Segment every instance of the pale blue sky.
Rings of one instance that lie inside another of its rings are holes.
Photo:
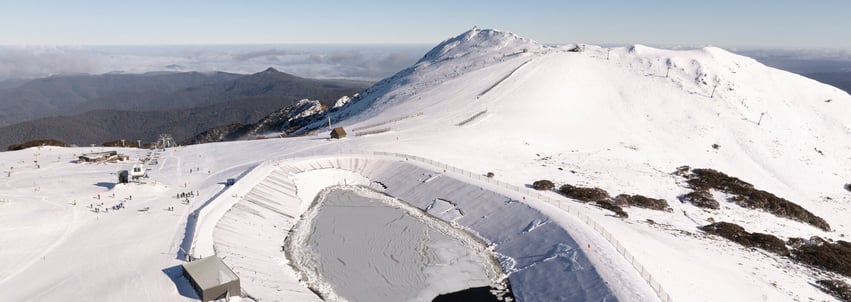
[[[105,45],[335,43],[421,43],[434,44],[473,27],[503,29],[546,43],[635,44],[739,47],[851,49],[851,0],[791,1],[784,0],[646,1],[501,1],[447,1],[443,0],[415,1],[382,0],[354,2],[314,1],[83,1],[2,0],[0,6],[0,45]]]

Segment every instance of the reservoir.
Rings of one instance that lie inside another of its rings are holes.
[[[402,202],[368,188],[347,186],[330,188],[323,191],[294,228],[286,243],[287,256],[302,280],[312,289],[330,301],[430,301],[439,295],[480,287],[497,286],[503,278],[500,267],[484,244],[471,235]]]

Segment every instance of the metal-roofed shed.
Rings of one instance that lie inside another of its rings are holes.
[[[330,134],[330,137],[334,139],[340,139],[346,137],[346,131],[342,128],[344,127],[337,127],[333,129]]]
[[[189,280],[200,296],[202,301],[210,301],[233,296],[241,296],[240,282],[238,277],[218,256],[210,256],[201,259],[183,264],[183,270],[184,274]]]

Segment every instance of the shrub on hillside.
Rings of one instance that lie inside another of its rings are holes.
[[[34,140],[28,141],[23,143],[10,145],[7,149],[10,151],[20,150],[32,147],[43,146],[53,146],[68,147],[69,145],[64,142],[58,140],[52,139],[43,139],[39,140]]]
[[[612,211],[613,212],[620,218],[628,218],[628,213],[627,213],[620,207],[614,204],[607,200],[596,200],[595,205],[601,208]]]
[[[673,175],[682,177],[686,177],[689,173],[691,169],[691,167],[687,165],[685,165],[683,166],[677,167],[675,171],[671,174]]]
[[[718,201],[716,201],[710,192],[702,190],[694,191],[683,195],[679,197],[681,201],[691,203],[699,207],[713,209],[719,209],[720,205]]]
[[[635,195],[621,194],[615,197],[615,204],[619,206],[619,200],[624,200],[630,206],[638,207],[643,208],[661,211],[670,211],[672,210],[664,199],[656,199],[650,198],[640,195]]]
[[[737,178],[733,177],[712,169],[692,169],[690,174],[687,174],[687,182],[690,188],[697,190],[702,190],[715,189],[724,192],[733,193],[731,192],[745,191],[749,189],[753,189],[752,185]]]
[[[700,227],[698,228],[707,233],[717,235],[726,238],[743,246],[759,248],[768,251],[784,256],[789,255],[789,251],[785,245],[784,241],[770,234],[756,233],[747,233],[744,228],[734,223],[721,222],[717,222],[712,224]]]
[[[584,202],[605,200],[610,198],[608,193],[604,190],[599,188],[590,188],[580,187],[566,184],[559,187],[559,192],[567,197],[582,201]]]
[[[847,302],[851,301],[851,286],[845,282],[840,280],[818,280],[817,283],[826,292],[830,294],[841,301]]]
[[[810,224],[826,231],[830,231],[830,225],[823,219],[813,214],[797,204],[766,191],[759,190],[755,188],[751,184],[734,177],[729,176],[713,169],[689,169],[685,166],[679,169],[674,173],[686,177],[686,182],[690,188],[696,191],[707,191],[711,189],[734,195],[731,199],[741,207],[764,210],[776,216],[790,219]]]
[[[847,191],[851,192],[851,183],[847,183],[849,184],[845,184],[844,187]]]
[[[794,258],[803,263],[841,274],[846,276],[851,277],[851,243],[841,240],[834,243],[826,242],[822,240],[812,240],[794,249],[792,253]]]
[[[553,190],[555,186],[553,182],[548,180],[540,180],[533,182],[532,187],[536,190],[542,190],[544,191]]]

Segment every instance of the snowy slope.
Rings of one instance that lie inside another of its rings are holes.
[[[838,240],[851,234],[848,211],[851,194],[841,187],[851,181],[851,96],[834,88],[713,47],[679,52],[639,46],[608,49],[585,44],[582,52],[571,52],[575,45],[548,47],[504,31],[472,29],[439,45],[415,65],[382,81],[331,113],[333,122],[349,131],[349,138],[327,142],[324,130],[305,137],[189,146],[159,152],[145,185],[114,186],[115,172],[128,164],[84,165],[69,162],[92,148],[46,148],[0,153],[0,246],[0,292],[6,300],[127,300],[181,300],[192,296],[185,280],[171,281],[182,241],[188,214],[221,191],[224,178],[236,177],[268,160],[349,150],[397,152],[425,157],[478,173],[494,172],[496,179],[520,187],[539,179],[604,188],[613,195],[626,193],[666,199],[674,211],[666,213],[627,207],[630,217],[621,220],[588,205],[584,206],[646,269],[676,301],[755,301],[834,300],[811,284],[825,273],[801,267],[784,257],[741,247],[722,238],[703,234],[695,227],[708,224],[708,220],[737,222],[751,232],[771,233],[781,238],[818,236]],[[720,210],[705,210],[676,200],[687,191],[671,173],[680,165],[717,169],[798,204],[831,223],[831,232],[723,201]],[[578,236],[594,243],[599,252],[587,254],[605,274],[631,269],[593,232],[566,213],[551,209],[546,213],[572,227]],[[96,214],[86,206],[103,202],[105,207],[124,201],[126,209]],[[193,190],[201,193],[187,205],[181,204],[174,194]],[[126,149],[133,160],[149,155],[147,151]],[[553,193],[549,196],[573,203]]]
[[[743,268],[738,263],[765,256],[755,251],[724,256],[732,271],[717,270],[718,261],[695,262],[691,252],[681,252],[675,243],[712,250],[717,241],[697,235],[679,239],[680,231],[698,233],[695,226],[709,224],[708,218],[739,223],[749,231],[774,234],[782,238],[818,236],[840,240],[850,232],[847,222],[849,194],[841,186],[851,180],[849,160],[851,124],[851,96],[837,89],[716,48],[681,51],[662,50],[641,46],[607,49],[587,45],[581,53],[568,52],[573,46],[545,48],[520,39],[514,47],[490,49],[489,56],[496,62],[477,62],[461,58],[437,59],[428,56],[410,72],[367,94],[341,114],[354,116],[339,124],[355,128],[422,112],[421,116],[384,125],[392,132],[358,139],[375,141],[379,148],[414,154],[458,164],[474,171],[492,171],[512,183],[527,184],[538,179],[601,187],[612,193],[640,194],[668,200],[676,214],[662,214],[636,209],[629,221],[605,220],[614,229],[622,229],[634,250],[643,251],[650,239],[661,242],[643,255],[654,273],[670,281],[667,287],[680,300],[692,300],[695,294],[711,300],[719,296],[734,300],[791,299],[796,295],[822,297],[821,293],[810,285],[815,274],[803,270],[783,276],[789,261]],[[729,204],[712,213],[677,201],[677,196],[686,192],[669,173],[681,165],[718,169],[799,204],[827,220],[836,232],[827,233],[807,225]],[[702,284],[675,273],[680,266],[717,276],[718,281],[738,291],[718,292],[715,286]],[[477,35],[475,29],[435,48],[464,47],[454,41]],[[641,222],[648,217],[673,229],[661,231]],[[657,251],[670,249],[672,254],[661,260]],[[511,42],[514,36],[504,33],[500,38]],[[754,270],[771,271],[753,278]],[[516,53],[517,48],[534,49],[526,53]],[[407,91],[416,91],[415,96],[403,97]]]

